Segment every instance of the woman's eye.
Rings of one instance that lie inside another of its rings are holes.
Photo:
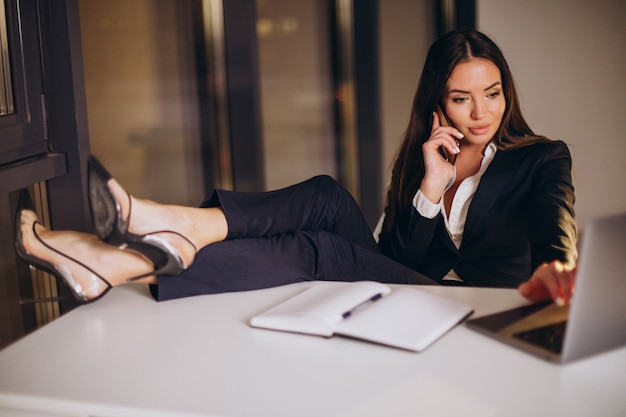
[[[495,91],[491,93],[488,96],[488,97],[493,98],[497,97],[501,95],[501,91]]]
[[[461,103],[466,101],[467,99],[463,97],[457,97],[452,99],[452,101],[455,103]]]

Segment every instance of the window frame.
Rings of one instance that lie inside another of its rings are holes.
[[[37,9],[32,0],[21,1],[13,0],[4,0],[5,7],[14,110],[11,114],[0,116],[0,166],[13,163],[48,151],[43,106],[43,89],[41,73],[41,59],[39,38]]]

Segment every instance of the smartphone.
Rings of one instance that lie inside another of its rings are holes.
[[[442,145],[439,149],[440,153],[445,160],[449,162],[454,166],[456,161],[458,154],[453,154],[449,155],[446,149]],[[437,106],[436,112],[438,116],[441,126],[447,127],[451,126],[450,122],[440,106]],[[458,141],[456,141],[457,145],[458,147]]]

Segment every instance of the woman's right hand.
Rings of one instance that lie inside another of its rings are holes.
[[[572,297],[574,292],[574,286],[577,270],[576,265],[568,265],[556,260],[549,262],[545,262],[536,269],[530,279],[519,286],[518,289],[522,296],[531,301],[536,302],[551,299],[559,306],[566,305]]]
[[[437,204],[446,190],[454,179],[455,175],[455,167],[440,153],[440,147],[444,147],[449,155],[455,155],[460,152],[458,140],[464,138],[463,134],[453,127],[441,125],[439,114],[435,112],[433,115],[433,122],[431,131],[431,135],[427,141],[422,145],[422,149],[425,167],[425,174],[420,187],[422,194],[432,202]]]

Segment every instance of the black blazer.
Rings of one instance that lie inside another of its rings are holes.
[[[439,282],[453,268],[467,285],[482,286],[515,287],[529,278],[537,266],[546,261],[559,260],[566,262],[575,262],[577,255],[576,247],[577,229],[574,216],[574,190],[571,179],[572,160],[567,146],[560,141],[538,143],[520,148],[497,152],[481,180],[469,208],[462,243],[458,250],[450,239],[441,212],[433,219],[423,218],[414,207],[398,217],[395,228],[387,233],[384,226],[379,238],[379,245],[383,253]]]

